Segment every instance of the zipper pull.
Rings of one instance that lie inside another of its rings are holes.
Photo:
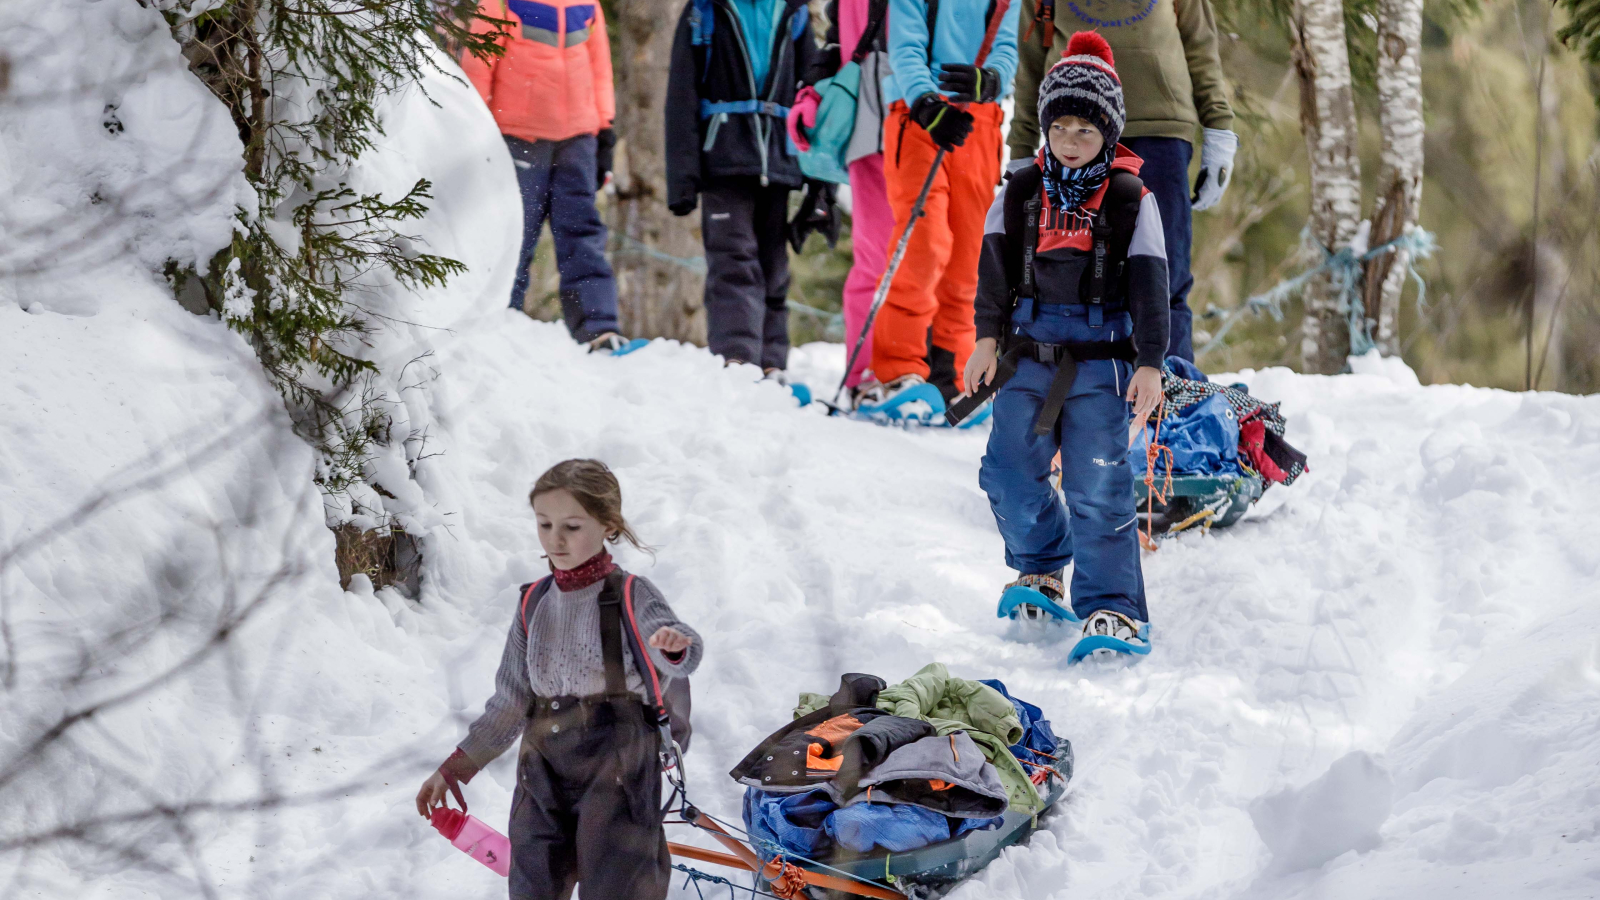
[[[769,185],[769,177],[765,174],[760,175],[760,182],[763,189]]]

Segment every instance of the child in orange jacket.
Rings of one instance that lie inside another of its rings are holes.
[[[612,127],[615,111],[612,69],[604,17],[597,0],[482,0],[479,11],[488,18],[512,20],[503,57],[486,61],[467,54],[461,65],[488,105],[511,151],[524,205],[522,246],[510,306],[521,310],[540,231],[548,218],[555,242],[563,317],[574,338],[596,349],[620,349],[615,278],[605,255],[607,234],[593,197],[610,175],[615,137]],[[487,33],[493,27],[479,19],[473,29]]]

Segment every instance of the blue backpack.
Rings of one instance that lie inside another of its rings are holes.
[[[887,10],[887,0],[878,0],[872,3],[868,22],[848,62],[832,76],[818,81],[813,87],[821,97],[813,125],[809,130],[810,148],[798,155],[801,170],[808,178],[842,184],[849,183],[846,154],[854,132],[861,81],[861,63],[869,53],[885,21]]]

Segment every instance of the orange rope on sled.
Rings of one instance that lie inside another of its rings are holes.
[[[731,835],[714,820],[701,814],[685,818],[694,826],[706,832],[724,846],[730,853],[726,854],[669,842],[669,850],[673,855],[731,866],[760,874],[771,883],[773,893],[786,900],[806,897],[805,889],[807,885],[877,900],[903,900],[904,894],[868,883],[819,872],[809,872],[779,857],[765,863],[744,843]]]
[[[779,858],[775,861],[782,869],[776,877],[769,877],[769,884],[773,893],[784,900],[804,900],[809,896],[806,890],[808,886],[803,870],[793,864]]]
[[[1160,443],[1160,434],[1166,402],[1164,396],[1156,409],[1154,432],[1146,446],[1146,471],[1143,479],[1147,490],[1147,519],[1144,528],[1139,531],[1140,543],[1145,549],[1153,552],[1159,549],[1153,538],[1153,505],[1158,500],[1165,505],[1172,487],[1173,475],[1173,455],[1170,448]],[[1166,459],[1166,471],[1162,487],[1158,490],[1155,486],[1155,472],[1157,463],[1163,453]]]

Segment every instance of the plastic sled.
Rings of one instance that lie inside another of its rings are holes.
[[[902,853],[892,853],[880,850],[869,854],[837,852],[822,865],[796,864],[810,873],[843,873],[892,892],[893,896],[932,898],[943,895],[996,859],[1004,849],[1023,841],[1037,829],[1039,819],[1048,813],[1064,793],[1074,771],[1071,744],[1063,741],[1060,759],[1055,761],[1048,772],[1039,771],[1048,784],[1043,807],[1037,817],[1007,810],[1000,826],[991,830],[970,832],[961,836]],[[843,900],[860,895],[865,883],[842,889],[811,888],[811,895],[819,900]],[[766,879],[758,879],[758,890],[768,890]]]
[[[1135,478],[1135,494],[1138,513],[1150,532],[1174,534],[1196,527],[1204,529],[1229,527],[1241,519],[1252,504],[1262,496],[1265,484],[1259,475],[1247,471],[1234,475],[1174,475],[1164,503],[1158,499],[1152,505],[1149,501],[1149,490],[1140,478]],[[1158,477],[1156,483],[1159,489],[1165,478]]]
[[[1030,605],[1040,608],[1055,618],[1066,622],[1077,623],[1081,621],[1074,613],[1070,607],[1058,603],[1034,588],[1018,585],[1007,588],[1002,594],[996,617],[1005,618],[1014,618],[1019,614],[1018,608],[1023,605]]]
[[[1132,642],[1105,635],[1093,635],[1081,638],[1073,647],[1069,655],[1068,664],[1076,664],[1100,651],[1109,651],[1122,656],[1141,657],[1150,653],[1150,625],[1146,622],[1139,632],[1142,642]]]
[[[808,386],[802,383],[793,383],[788,386],[791,393],[800,407],[808,406],[813,400],[812,392]]]

